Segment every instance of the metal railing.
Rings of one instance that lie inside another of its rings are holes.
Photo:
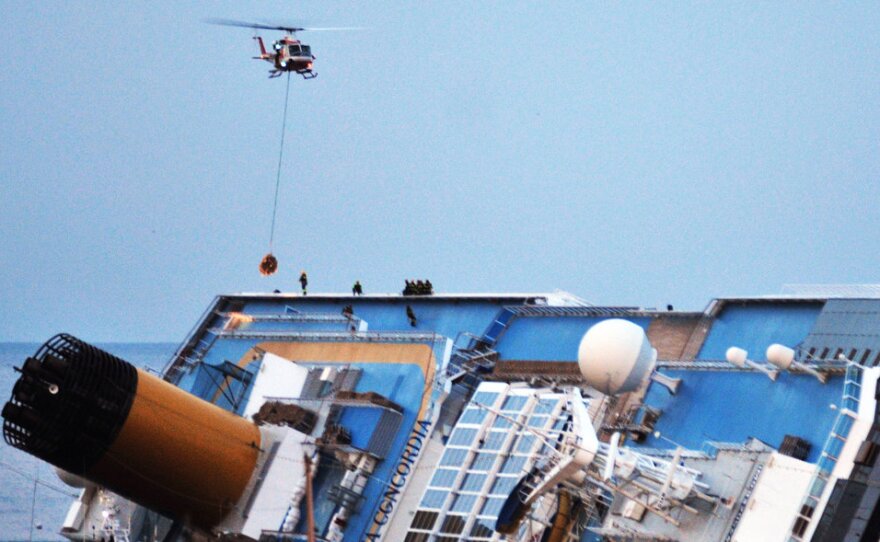
[[[208,331],[226,339],[248,339],[286,341],[321,342],[355,342],[420,343],[433,343],[445,341],[447,337],[434,333],[404,332],[340,332],[318,331],[309,332],[295,331],[260,331],[238,330],[226,330],[214,328]]]
[[[820,505],[828,484],[832,481],[832,474],[854,423],[857,418],[857,414],[861,384],[862,367],[851,363],[846,370],[846,377],[841,407],[832,429],[827,438],[812,478],[798,514],[795,519],[791,528],[789,542],[804,542],[803,538],[815,516],[817,511],[821,513]]]

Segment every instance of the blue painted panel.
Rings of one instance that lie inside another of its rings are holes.
[[[209,364],[218,365],[228,360],[236,365],[242,357],[257,341],[252,340],[232,339],[221,338],[217,340],[204,357],[204,362]],[[200,375],[200,371],[196,369],[184,375],[178,383],[180,388],[203,398],[210,399],[210,397],[204,397],[204,377]],[[259,367],[244,367],[252,372]],[[217,405],[226,408],[231,405]],[[248,394],[245,394],[245,403]]]
[[[808,461],[816,462],[838,412],[828,407],[831,403],[840,405],[844,383],[843,377],[833,377],[824,385],[812,376],[781,373],[775,383],[759,372],[663,370],[668,376],[683,378],[676,396],[670,395],[666,389],[656,384],[650,386],[644,403],[663,412],[655,427],[662,435],[690,449],[700,449],[704,441],[743,442],[752,436],[778,449],[785,434],[796,435],[810,442],[812,446]],[[669,442],[651,435],[644,445],[653,448],[671,448]]]
[[[364,506],[349,519],[349,528],[345,531],[344,541],[353,542],[362,539],[362,534],[368,527],[375,512],[375,506],[379,504],[402,453],[415,423],[425,385],[425,381],[420,368],[412,364],[372,364],[354,364],[353,366],[364,370],[355,390],[361,392],[373,391],[381,394],[395,402],[403,408],[403,418],[401,426],[390,448],[386,459],[380,462],[367,483],[364,493]]]
[[[258,331],[279,331],[302,332],[330,331],[334,332],[347,331],[349,324],[347,321],[320,321],[316,322],[306,321],[257,321],[253,322],[243,323],[238,327],[239,331],[257,332]]]
[[[433,332],[454,339],[461,331],[481,335],[494,319],[502,305],[500,301],[478,300],[465,300],[445,301],[428,298],[405,298],[375,299],[346,298],[332,299],[313,299],[305,298],[251,301],[245,307],[242,312],[250,314],[284,314],[286,305],[306,313],[315,313],[340,315],[343,306],[352,305],[356,316],[367,321],[370,331],[408,331]],[[412,306],[417,319],[417,325],[412,328],[406,316],[406,305]],[[324,329],[338,330],[339,327],[331,325]]]
[[[356,447],[362,450],[368,449],[368,445],[373,434],[382,415],[382,409],[374,407],[345,407],[342,411],[339,422],[339,424],[349,431],[352,440],[351,444]]]
[[[581,339],[586,331],[597,322],[607,319],[606,317],[521,317],[513,319],[495,347],[502,360],[571,361],[576,361],[578,348]],[[652,320],[646,317],[628,319],[646,330]]]
[[[698,359],[725,359],[726,350],[733,345],[747,350],[752,360],[765,360],[765,351],[770,344],[777,343],[793,348],[803,341],[814,325],[822,308],[822,303],[728,303],[716,318],[708,335],[698,355]]]

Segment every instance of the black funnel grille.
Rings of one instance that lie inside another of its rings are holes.
[[[67,471],[80,475],[89,470],[114,441],[127,417],[137,389],[137,370],[127,362],[69,335],[59,334],[49,340],[31,357],[26,359],[20,371],[21,376],[14,386],[12,396],[3,409],[3,431],[6,442]]]

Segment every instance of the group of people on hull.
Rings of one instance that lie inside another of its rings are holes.
[[[424,281],[420,280],[405,280],[405,287],[402,293],[404,295],[433,295],[433,286],[429,279]]]

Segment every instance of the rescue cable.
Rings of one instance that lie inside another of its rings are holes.
[[[273,274],[277,271],[278,263],[272,252],[273,248],[275,226],[278,203],[283,154],[289,98],[290,76],[291,72],[287,71],[287,77],[282,125],[281,139],[276,177],[276,183],[270,232],[269,251],[263,258],[259,267],[261,275],[267,276]]]

